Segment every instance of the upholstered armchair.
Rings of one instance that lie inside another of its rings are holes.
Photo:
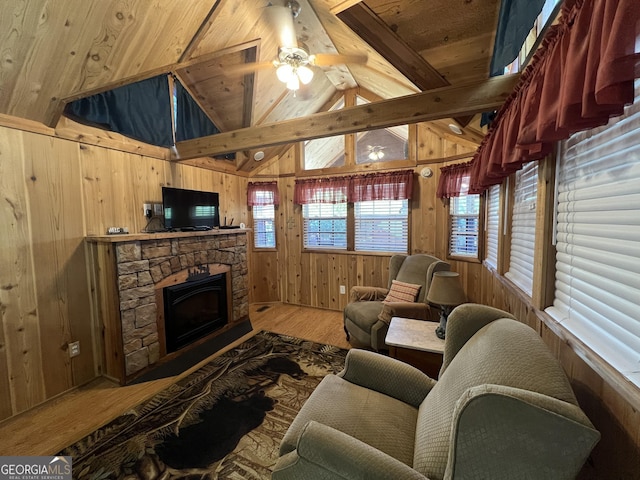
[[[455,309],[449,317],[444,356],[445,363],[437,381],[407,364],[371,351],[350,349],[343,372],[325,377],[298,413],[281,442],[279,459],[271,476],[275,480],[314,478],[329,480],[350,478],[383,479],[480,479],[505,480],[535,478],[574,479],[600,436],[579,406],[563,369],[535,331],[505,312],[481,305],[465,304]]]
[[[344,308],[344,329],[348,340],[354,339],[358,346],[369,348],[377,351],[387,349],[385,339],[392,316],[426,320],[431,319],[431,314],[429,306],[425,300],[431,281],[434,272],[451,269],[449,264],[435,257],[424,254],[396,255],[391,257],[389,267],[389,279],[387,287],[356,286],[351,289],[350,296],[350,303]],[[420,287],[415,297],[409,301],[401,297],[393,298],[391,302],[384,302],[392,288],[399,285],[399,289],[408,289],[407,284]]]

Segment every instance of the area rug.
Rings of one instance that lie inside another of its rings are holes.
[[[347,350],[268,332],[261,332],[234,349],[216,358],[195,372],[76,443],[57,454],[73,456],[73,478],[92,480],[117,479],[163,480],[181,477],[213,479],[269,479],[278,455],[280,441],[300,408],[324,376],[341,371]]]

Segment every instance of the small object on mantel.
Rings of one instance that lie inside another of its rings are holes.
[[[129,233],[129,231],[127,227],[109,227],[107,230],[107,235],[127,234]]]
[[[229,225],[226,224],[226,220],[227,217],[225,215],[224,220],[224,222],[225,224],[219,227],[221,229],[237,229],[241,227],[239,226],[233,226],[233,224],[234,218],[232,217]]]

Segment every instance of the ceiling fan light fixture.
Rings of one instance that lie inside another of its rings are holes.
[[[295,76],[294,69],[291,65],[285,63],[278,66],[276,70],[276,74],[279,80],[284,83],[287,83]]]
[[[287,88],[294,91],[298,90],[300,87],[300,82],[298,76],[295,74],[293,74],[290,79],[286,84]]]
[[[312,80],[314,74],[312,70],[308,67],[304,65],[303,65],[299,67],[298,66],[297,73],[301,83],[306,85],[307,84]]]

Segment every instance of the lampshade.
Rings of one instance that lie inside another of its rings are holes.
[[[456,306],[466,302],[466,296],[459,281],[459,273],[447,271],[434,272],[427,296],[427,301],[436,305],[449,306]]]

